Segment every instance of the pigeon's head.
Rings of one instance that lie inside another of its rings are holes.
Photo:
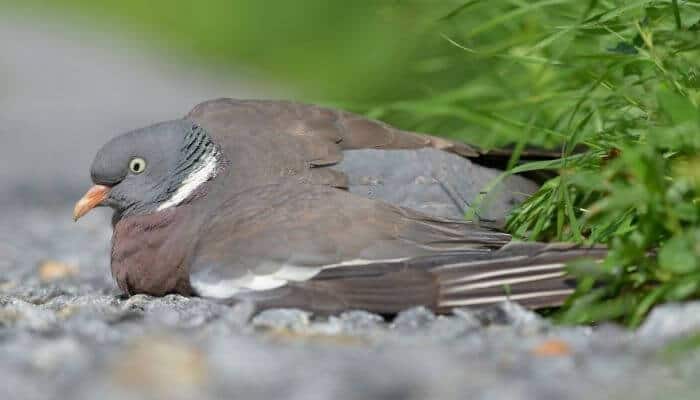
[[[196,192],[200,185],[214,177],[219,165],[220,152],[202,127],[189,120],[174,120],[160,123],[123,134],[106,143],[98,152],[91,166],[91,178],[95,185],[76,203],[73,216],[75,221],[97,206],[110,206],[121,216],[150,213],[178,205],[187,200]]]

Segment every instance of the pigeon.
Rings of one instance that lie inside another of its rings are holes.
[[[568,261],[586,258],[598,261],[606,257],[607,249],[566,244],[520,243],[490,225],[433,215],[384,200],[352,193],[346,171],[331,168],[341,162],[346,149],[393,151],[430,149],[475,157],[480,154],[469,147],[427,136],[397,130],[383,124],[333,110],[282,102],[221,100],[201,104],[184,118],[163,122],[117,136],[99,150],[89,171],[94,185],[74,206],[75,221],[99,205],[113,208],[111,263],[112,276],[123,293],[159,296],[170,294],[253,302],[257,309],[295,307],[329,315],[356,308],[389,315],[414,306],[422,306],[443,314],[459,307],[479,307],[510,300],[532,308],[560,305],[576,288],[565,267]]]

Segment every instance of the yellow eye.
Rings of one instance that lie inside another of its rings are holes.
[[[140,158],[132,158],[129,164],[129,167],[130,171],[136,174],[139,174],[145,170],[146,166],[146,162],[144,159]]]

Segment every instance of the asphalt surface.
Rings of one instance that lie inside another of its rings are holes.
[[[146,399],[150,398],[247,399],[455,399],[696,399],[700,383],[700,352],[678,346],[678,340],[700,332],[700,302],[657,308],[642,327],[634,332],[612,325],[594,327],[560,327],[510,303],[478,312],[465,310],[450,316],[436,316],[423,309],[408,310],[391,321],[359,310],[323,320],[298,310],[273,310],[254,317],[248,304],[230,305],[194,298],[121,297],[108,272],[110,226],[107,210],[90,214],[77,225],[70,220],[71,204],[89,185],[88,166],[95,151],[109,136],[156,121],[179,117],[200,100],[221,96],[266,97],[276,94],[247,80],[213,76],[208,72],[182,68],[143,55],[143,51],[124,44],[78,34],[59,26],[3,16],[0,25],[0,211],[0,399]]]

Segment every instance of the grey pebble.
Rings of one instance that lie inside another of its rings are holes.
[[[662,305],[653,309],[637,333],[642,337],[650,338],[654,340],[664,339],[672,339],[677,337],[695,333],[700,335],[700,302],[693,302],[689,303],[674,303]]]

